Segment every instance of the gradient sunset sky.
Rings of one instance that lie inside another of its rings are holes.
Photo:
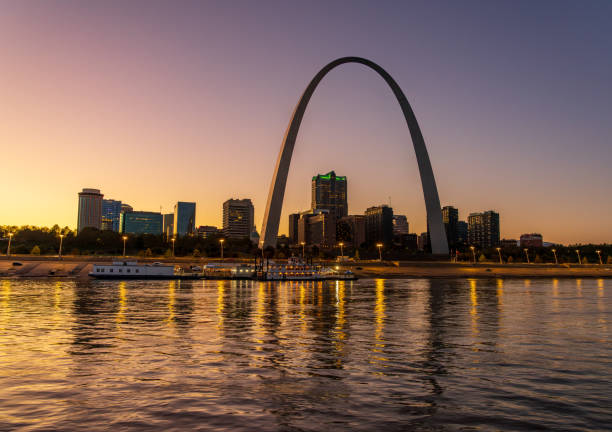
[[[316,2],[280,1],[5,1],[0,1],[0,143],[1,147],[0,224],[77,226],[77,193],[84,187],[101,189],[106,198],[119,199],[140,210],[171,212],[176,200],[197,202],[197,225],[221,225],[222,202],[229,198],[252,198],[255,208],[255,222],[259,231],[275,161],[290,115],[305,86],[321,67],[337,57],[355,55],[374,60],[389,72],[403,88],[420,123],[429,150],[442,205],[455,205],[464,221],[470,212],[494,209],[500,213],[502,238],[517,238],[523,232],[541,232],[546,240],[566,243],[612,242],[612,1],[320,1]],[[382,79],[361,65],[343,65],[330,73],[315,92],[303,121],[290,170],[280,230],[287,231],[287,214],[310,207],[310,177],[333,170],[348,177],[350,213],[362,213],[368,206],[391,202],[395,213],[407,215],[412,233],[426,230],[423,198],[413,146],[398,104]]]

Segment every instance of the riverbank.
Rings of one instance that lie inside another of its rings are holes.
[[[440,262],[414,262],[406,261],[384,262],[362,261],[341,264],[343,268],[351,269],[359,278],[489,278],[493,277],[506,278],[612,278],[612,265],[542,264],[506,264],[480,263],[476,264]],[[65,257],[61,259],[54,257],[13,256],[0,258],[0,277],[31,278],[74,278],[87,279],[94,263],[109,262],[123,258],[111,257]],[[126,260],[137,260],[143,263],[160,262],[188,267],[192,265],[202,265],[208,262],[221,262],[216,260],[188,257],[170,259],[127,257]],[[224,263],[234,263],[247,262],[243,260],[225,260]],[[337,265],[337,263],[327,262],[323,265]],[[18,262],[22,265],[13,265]]]

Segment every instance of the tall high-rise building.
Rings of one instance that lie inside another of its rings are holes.
[[[163,221],[163,217],[161,213],[141,211],[134,211],[130,212],[122,212],[120,218],[120,232],[126,234],[149,234],[158,235],[162,234]]]
[[[452,206],[446,206],[442,208],[442,217],[446,233],[447,240],[449,247],[455,246],[458,242],[458,228],[459,216],[458,209]]]
[[[298,244],[298,227],[300,215],[299,213],[289,214],[289,236],[290,244],[294,244],[292,245]]]
[[[223,203],[223,234],[229,238],[249,238],[254,228],[254,208],[250,199],[229,199]]]
[[[365,212],[366,241],[369,243],[377,243],[390,244],[393,240],[393,209],[386,205],[369,207]]]
[[[191,235],[195,233],[196,202],[179,202],[174,206],[173,235],[176,236],[180,236]]]
[[[405,235],[409,234],[409,224],[405,215],[393,215],[393,232],[394,236],[398,236]]]
[[[121,201],[114,200],[110,199],[103,199],[102,204],[102,230],[109,230],[117,232],[119,231],[120,223],[120,217],[122,205]]]
[[[473,213],[468,216],[468,243],[471,245],[476,245],[483,249],[498,246],[500,242],[500,229],[499,214],[496,212],[491,210],[481,213]]]
[[[458,221],[457,224],[457,243],[461,243],[466,244],[468,241],[468,226],[467,222],[463,221]]]
[[[334,171],[323,175],[319,174],[312,178],[312,210],[328,210],[330,214],[338,220],[348,214],[347,193],[347,180],[345,176],[337,176]]]
[[[174,234],[174,213],[169,213],[167,214],[163,214],[163,234],[168,238],[172,237]]]
[[[302,213],[298,222],[298,242],[301,243],[303,242],[308,245],[315,245],[321,247],[334,247],[336,242],[336,219],[327,209],[320,209]]]
[[[81,232],[85,227],[92,227],[97,229],[101,229],[102,221],[102,207],[103,195],[99,189],[84,188],[78,195],[79,199],[78,204],[78,211],[77,232]]]

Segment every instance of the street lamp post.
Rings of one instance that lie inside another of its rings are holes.
[[[14,233],[10,233],[8,234],[9,238],[7,250],[7,257],[10,256],[10,250],[11,242],[13,234]]]
[[[599,264],[601,265],[603,264],[601,256],[601,252],[600,250],[596,250],[596,252],[598,255],[599,260]]]
[[[302,250],[302,260],[306,259],[305,258],[305,242],[301,242]]]
[[[476,261],[475,252],[475,248],[474,246],[470,246],[471,251],[473,256],[473,262],[475,265]]]
[[[59,253],[59,257],[61,260],[62,254],[62,249],[63,239],[64,235],[62,234],[59,235],[60,239]]]
[[[558,260],[556,252],[556,249],[552,249],[552,251],[554,255],[555,260],[555,264],[558,265]]]
[[[174,258],[175,254],[175,242],[176,238],[174,237],[171,239],[172,243],[172,255]]]
[[[127,256],[126,255],[126,242],[128,237],[127,236],[123,236],[123,257]]]
[[[499,260],[500,264],[503,264],[503,262],[501,254],[501,249],[502,248],[498,247],[496,249],[498,253],[499,257]]]
[[[382,243],[378,243],[376,246],[378,247],[379,255],[379,261],[382,262],[382,249],[383,245]]]
[[[221,261],[223,261],[224,257],[224,243],[225,239],[221,239],[219,240],[221,247]]]
[[[580,252],[577,248],[575,251],[577,254],[578,260],[578,264],[581,264],[581,259]]]
[[[526,248],[524,248],[525,256],[526,254],[527,263],[530,264],[530,261],[528,253],[528,249]]]
[[[341,260],[344,255],[343,252],[343,248],[344,244],[345,243],[341,242],[339,244],[341,251]]]

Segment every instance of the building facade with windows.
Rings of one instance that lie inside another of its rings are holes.
[[[393,232],[394,236],[400,236],[409,234],[409,224],[405,215],[393,215]]]
[[[124,234],[144,234],[161,235],[163,228],[163,216],[161,213],[141,211],[134,211],[128,212],[121,213],[120,222],[120,232]]]
[[[102,228],[102,217],[103,195],[99,189],[85,188],[82,191],[78,193],[78,211],[77,232],[81,232],[84,228],[89,227],[100,229]]]
[[[347,180],[345,176],[337,176],[334,171],[324,174],[318,174],[312,178],[312,199],[311,210],[326,210],[337,220],[348,215],[347,192]]]
[[[473,213],[468,216],[468,241],[469,245],[473,245],[485,249],[499,246],[500,242],[500,223],[499,214],[492,210],[491,210],[480,213]]]
[[[254,208],[250,199],[229,199],[223,203],[223,235],[229,238],[249,238],[254,229]]]
[[[173,236],[182,236],[195,234],[196,202],[180,202],[180,201],[175,204],[174,208],[173,231]]]
[[[376,243],[391,244],[393,240],[393,209],[386,205],[381,205],[368,208],[365,212],[365,219],[366,241],[371,244]]]
[[[459,241],[458,228],[459,218],[459,214],[458,209],[452,206],[446,206],[442,208],[442,216],[443,222],[445,229],[447,240],[449,247],[454,247]]]
[[[119,232],[120,224],[120,216],[122,208],[122,202],[117,200],[107,199],[103,199],[102,204],[102,230],[109,230]]]
[[[543,247],[543,238],[541,234],[537,233],[533,233],[529,234],[522,234],[520,237],[520,247],[525,248],[532,248]]]

